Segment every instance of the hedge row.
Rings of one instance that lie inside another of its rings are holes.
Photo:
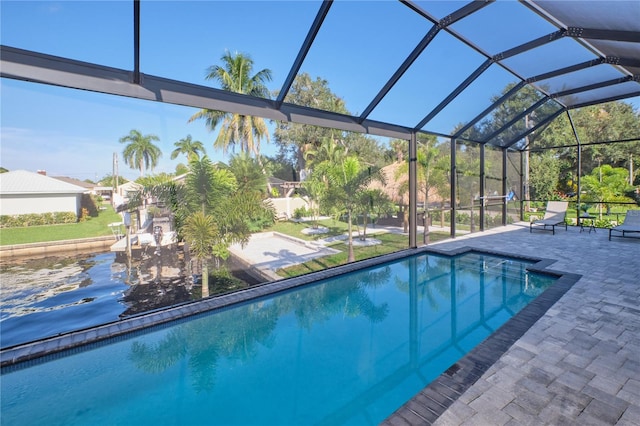
[[[484,217],[486,226],[498,226],[502,224],[502,216],[498,214],[494,216],[486,213]],[[469,214],[465,213],[456,212],[456,223],[466,225],[470,225],[471,221],[471,218]],[[480,217],[479,212],[474,212],[474,222],[478,227],[480,222]],[[450,222],[451,215],[449,211],[444,213],[445,222]],[[513,218],[508,215],[507,218],[507,223],[510,224],[514,222]],[[436,222],[435,218],[432,223]]]
[[[74,212],[51,212],[47,213],[37,214],[5,215],[0,215],[0,228],[6,228],[46,225],[72,223],[76,223],[78,219]]]

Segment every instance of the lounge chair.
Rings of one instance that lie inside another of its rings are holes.
[[[611,240],[613,230],[622,234],[613,236],[626,237],[625,233],[640,233],[640,210],[627,210],[625,218],[622,224],[609,229],[609,240]]]
[[[535,227],[542,226],[541,230],[551,230],[554,235],[555,233],[555,226],[564,226],[567,231],[567,225],[565,219],[568,206],[568,202],[564,201],[548,201],[544,217],[540,220],[535,220],[530,223],[530,233]]]

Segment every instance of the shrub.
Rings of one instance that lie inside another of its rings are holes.
[[[83,207],[81,210],[81,213],[79,219],[80,222],[83,222],[90,218],[89,210],[87,208]]]
[[[301,208],[296,208],[293,213],[293,217],[296,219],[301,219],[302,217],[306,217],[314,215],[313,214],[313,212],[309,210],[304,207],[299,207]]]
[[[152,217],[159,217],[161,214],[161,210],[158,206],[152,205],[147,209],[148,215]]]
[[[274,221],[274,217],[273,212],[266,210],[256,216],[249,218],[247,222],[250,232],[258,232],[273,225]]]
[[[96,200],[93,195],[89,194],[82,194],[81,203],[81,208],[83,212],[86,208],[87,214],[81,214],[81,219],[84,218],[88,219],[89,216],[94,217],[98,217],[98,205]]]
[[[0,216],[0,228],[6,228],[23,227],[71,223],[75,223],[77,220],[76,214],[72,212],[49,212],[40,214],[35,213],[19,215],[4,215]]]
[[[594,226],[598,228],[611,228],[614,226],[611,220],[603,218],[604,219],[599,219],[594,222]]]
[[[55,223],[57,224],[66,223],[73,223],[77,222],[77,217],[75,213],[71,212],[54,212]]]

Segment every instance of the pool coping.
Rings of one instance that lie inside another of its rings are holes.
[[[137,332],[146,333],[152,328],[168,326],[180,320],[188,320],[200,314],[204,314],[236,304],[268,296],[349,272],[382,264],[414,255],[429,253],[451,257],[471,252],[493,255],[534,262],[527,270],[559,277],[556,282],[509,320],[495,332],[454,364],[417,394],[388,417],[382,424],[391,425],[411,423],[431,424],[471,386],[558,300],[580,279],[581,275],[557,271],[547,268],[557,260],[516,255],[497,251],[464,247],[453,250],[441,250],[433,247],[425,246],[418,248],[404,250],[300,276],[262,284],[242,290],[146,313],[105,324],[7,348],[0,350],[0,366],[4,372],[25,368],[54,358],[66,356],[70,352],[81,351],[129,337]]]

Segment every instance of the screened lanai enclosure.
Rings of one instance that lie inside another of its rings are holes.
[[[283,220],[310,217],[309,233],[299,235],[303,240],[319,229],[355,236],[347,251],[372,239],[390,247],[365,256],[424,245],[434,238],[447,238],[527,219],[533,203],[560,196],[570,200],[577,210],[587,195],[582,176],[606,172],[604,165],[625,171],[627,184],[616,203],[634,205],[633,189],[638,187],[637,161],[640,156],[640,4],[636,1],[159,1],[127,1],[2,2],[2,40],[0,66],[2,81],[3,167],[12,171],[14,159],[28,157],[28,164],[54,157],[58,174],[68,174],[68,164],[100,159],[106,173],[115,178],[131,163],[130,180],[160,172],[176,178],[193,172],[190,156],[180,157],[174,164],[117,159],[130,132],[157,136],[164,149],[163,162],[180,141],[201,141],[211,160],[210,167],[225,163],[232,172],[244,162],[269,177],[268,190],[261,191]],[[105,173],[92,170],[76,177],[97,179]],[[254,210],[251,233],[262,230]],[[589,200],[593,207],[607,201],[594,195]],[[380,231],[392,228],[394,238],[385,239]],[[236,211],[227,205],[215,218]],[[338,245],[327,246],[346,253],[348,244]],[[550,184],[542,185],[550,172],[556,179]],[[223,249],[233,251],[233,237]]]
[[[111,95],[264,118],[273,122],[332,129],[333,140],[345,139],[349,133],[407,141],[409,181],[406,190],[410,200],[418,200],[422,184],[416,181],[416,161],[421,135],[428,135],[449,164],[437,164],[447,183],[425,183],[449,218],[466,211],[465,220],[473,231],[521,217],[520,202],[528,195],[525,151],[536,148],[535,139],[556,119],[586,106],[626,100],[637,102],[640,91],[640,5],[634,1],[521,1],[477,1],[289,2],[65,2],[54,12],[52,2],[3,2],[2,78],[105,94],[87,101],[98,104],[117,103]],[[225,48],[250,53],[258,66],[276,71],[262,97],[206,86],[202,74]],[[318,102],[301,95],[300,78],[325,80],[340,102]],[[625,142],[638,144],[637,125],[634,133],[615,140],[581,140],[578,128],[567,132],[570,137],[559,143],[577,148],[581,143]],[[409,246],[417,245],[418,202],[408,204]],[[228,31],[225,25],[205,25],[202,16],[217,23],[241,8],[243,16],[231,26],[243,31]],[[4,81],[3,85],[14,90],[39,91],[33,85]],[[162,110],[156,107],[154,120],[162,121]],[[456,220],[451,220],[450,236],[456,235]],[[10,100],[3,100],[4,110],[13,109]],[[74,31],[58,31],[73,22]]]

